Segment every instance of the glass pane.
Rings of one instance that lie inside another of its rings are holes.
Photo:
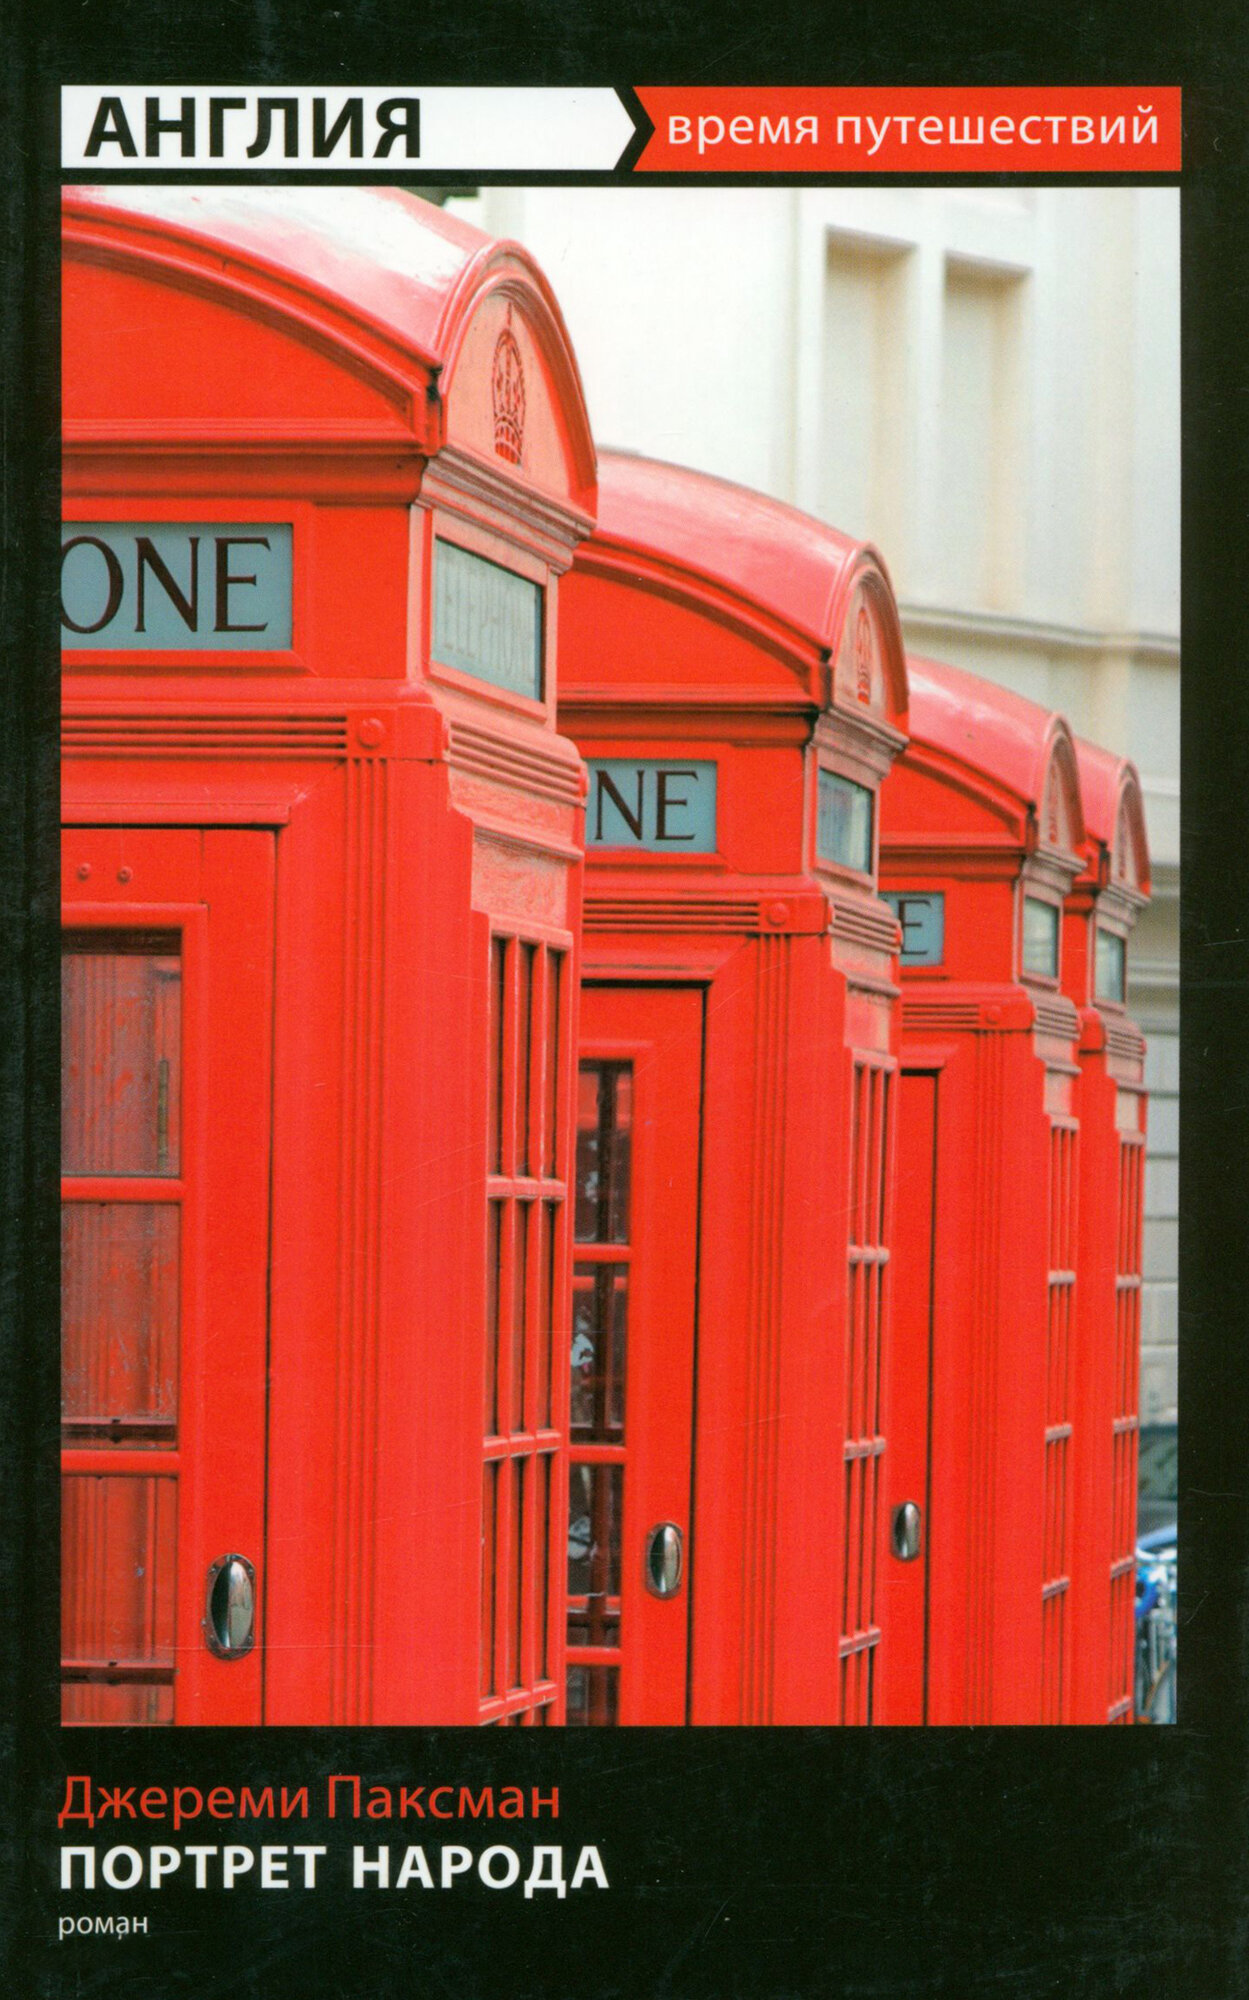
[[[61,1721],[64,1726],[122,1726],[127,1725],[168,1726],[174,1723],[172,1669],[168,1678],[153,1682],[66,1681],[62,1686]]]
[[[1126,978],[1126,943],[1122,936],[1098,927],[1096,934],[1095,957],[1095,993],[1097,998],[1121,1003],[1125,1001]]]
[[[882,900],[890,906],[898,920],[901,932],[899,957],[902,965],[938,965],[944,961],[944,892],[882,892]]]
[[[508,939],[494,938],[491,950],[490,1029],[491,1041],[490,1068],[491,1092],[489,1156],[491,1173],[502,1173],[504,1071],[504,1045],[503,1041],[507,970]]]
[[[617,1722],[619,1669],[614,1666],[570,1666],[567,1675],[567,1724],[572,1725],[613,1725]]]
[[[564,953],[550,950],[547,955],[548,972],[547,1051],[547,1077],[543,1171],[547,1177],[555,1178],[563,1169],[558,1142],[559,1114],[560,1056],[562,1033],[562,989]]]
[[[626,1268],[579,1264],[574,1271],[570,1425],[572,1436],[584,1441],[619,1442],[623,1439],[628,1274]]]
[[[534,998],[536,947],[523,943],[520,948],[520,974],[517,1091],[517,1172],[526,1176],[535,1170],[531,1160],[531,1103],[533,1070]]]
[[[530,1219],[532,1204],[525,1202],[514,1203],[515,1256],[513,1272],[510,1373],[511,1381],[510,1427],[513,1432],[525,1429],[525,1338],[529,1266]]]
[[[536,1336],[536,1423],[539,1428],[549,1428],[552,1418],[552,1384],[551,1369],[555,1300],[557,1232],[559,1223],[557,1203],[545,1201],[537,1212],[541,1226],[538,1251],[540,1284],[539,1314]]]
[[[173,1666],[176,1484],[171,1476],[73,1474],[64,1478],[62,1492],[62,1650],[66,1661],[106,1668],[111,1665]]]
[[[631,1164],[632,1118],[632,1065],[619,1065],[614,1071],[610,1129],[605,1141],[607,1168],[607,1227],[605,1240],[615,1243],[628,1241]]]
[[[541,1594],[538,1609],[538,1678],[547,1679],[549,1672],[549,1646],[551,1619],[551,1560],[552,1526],[551,1509],[553,1460],[551,1454],[541,1454],[537,1461],[541,1499],[539,1557],[542,1570]]]
[[[575,1235],[578,1242],[596,1241],[598,1236],[600,1153],[600,1099],[605,1081],[603,1065],[583,1062],[578,1073],[575,1175]]]
[[[482,1624],[481,1637],[480,1684],[483,1696],[496,1692],[495,1667],[497,1581],[496,1575],[498,1462],[486,1462],[484,1473],[481,1584]]]
[[[67,1203],[62,1214],[62,1410],[66,1422],[90,1426],[143,1424],[162,1427],[167,1442],[177,1415],[179,1252],[180,1209],[169,1203]]]
[[[180,1167],[180,973],[176,939],[166,934],[76,933],[66,938],[62,967],[62,1170],[74,1174],[178,1174]]]
[[[488,1436],[498,1434],[499,1311],[500,1268],[503,1206],[501,1202],[493,1201],[488,1204],[486,1339],[485,1398],[485,1429]]]
[[[510,1461],[512,1500],[512,1547],[513,1569],[509,1616],[504,1634],[505,1646],[504,1690],[522,1686],[522,1640],[525,1593],[525,1558],[526,1506],[525,1474],[528,1461],[522,1457]]]
[[[890,1156],[889,1141],[890,1100],[892,1085],[889,1071],[880,1070],[877,1074],[878,1103],[876,1156],[873,1165],[875,1184],[875,1242],[883,1247],[885,1243],[885,1214],[887,1195],[886,1163]]]
[[[600,1597],[620,1595],[620,1552],[623,1468],[618,1465],[571,1465],[568,1564],[568,1592],[571,1597]]]
[[[868,789],[828,770],[821,769],[818,774],[817,821],[817,853],[820,858],[866,873],[871,873],[873,848],[873,793]]]
[[[540,585],[441,538],[434,549],[434,608],[432,650],[436,660],[503,688],[536,699],[542,699],[543,592]]]
[[[571,1357],[570,1435],[580,1438],[594,1438],[595,1388],[599,1370],[599,1344],[598,1305],[595,1266],[576,1265],[573,1271],[573,1328]]]
[[[1025,896],[1023,906],[1023,936],[1022,965],[1025,972],[1057,978],[1059,955],[1059,912],[1057,906],[1034,897]]]
[[[623,1440],[625,1423],[625,1382],[628,1272],[622,1269],[608,1275],[603,1273],[602,1286],[606,1295],[602,1317],[610,1332],[610,1358],[606,1370],[606,1403],[604,1428],[609,1437]]]
[[[580,1069],[578,1091],[575,1234],[578,1241],[625,1242],[628,1238],[632,1112],[632,1067],[627,1064],[584,1063]]]
[[[620,1614],[616,1611],[599,1610],[595,1599],[584,1613],[575,1611],[568,1619],[567,1640],[570,1647],[587,1646],[618,1647],[620,1643]]]

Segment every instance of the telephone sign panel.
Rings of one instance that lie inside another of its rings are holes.
[[[64,524],[61,560],[61,639],[65,648],[118,651],[287,650],[292,645],[292,526],[282,522],[74,522]]]
[[[870,875],[872,867],[874,795],[868,788],[832,771],[822,769],[818,772],[816,849],[820,858]]]
[[[543,592],[537,583],[441,538],[435,542],[433,658],[481,680],[538,701],[542,694]]]
[[[587,847],[624,848],[653,852],[713,853],[716,849],[716,763],[712,761],[661,761],[613,759],[591,761],[587,825]]]
[[[940,965],[944,955],[944,892],[920,894],[900,893],[883,893],[882,898],[893,910],[901,929],[900,961],[904,965]]]

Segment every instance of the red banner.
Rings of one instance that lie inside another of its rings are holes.
[[[931,174],[1176,173],[1181,166],[1181,93],[1179,87],[772,88],[672,87],[640,87],[636,95],[656,128],[635,165],[637,173]]]

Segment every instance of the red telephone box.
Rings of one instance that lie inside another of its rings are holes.
[[[1147,1103],[1144,1082],[1144,1037],[1127,1012],[1128,936],[1150,890],[1149,856],[1139,775],[1131,763],[1078,739],[1076,745],[1086,826],[1086,864],[1067,903],[1064,925],[1065,984],[1079,1011],[1081,1165],[1076,1289],[1079,1416],[1075,1438],[1082,1532],[1073,1551],[1071,1591],[1076,1672],[1072,1720],[1130,1723],[1134,1703],[1135,1561],[1142,1227]]]
[[[910,659],[910,744],[883,788],[881,882],[901,922],[902,1032],[891,1386],[896,1448],[886,1460],[887,1506],[918,1505],[927,1519],[924,1560],[886,1568],[885,1615],[908,1631],[911,1642],[881,1656],[893,1714],[900,1720],[946,1723],[1067,1721],[1072,1713],[1075,1662],[1068,1594],[1081,1529],[1075,1455],[1080,1073],[1077,1012],[1062,987],[1063,902],[1085,858],[1076,749],[1063,719],[964,672]]]
[[[391,190],[146,188],[71,190],[65,212],[65,1245],[64,1637],[67,1720],[130,1722],[545,1722],[562,1717],[564,1605],[552,1583],[565,1546],[569,1222],[584,775],[575,748],[555,732],[556,582],[593,517],[596,469],[576,366],[552,293],[525,253]]]
[[[887,1301],[897,925],[876,892],[876,790],[905,738],[906,672],[893,594],[877,555],[794,510],[716,479],[621,454],[600,458],[600,521],[564,586],[560,718],[589,761],[570,1470],[569,1721],[787,1723],[873,1720],[887,1533],[881,1486],[888,1431],[880,1393]]]

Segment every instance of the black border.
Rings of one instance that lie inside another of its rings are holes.
[[[1243,1870],[1249,1814],[1249,1523],[1245,1260],[1249,882],[1246,538],[1249,50],[1241,7],[1207,0],[1197,9],[971,7],[838,18],[807,0],[767,11],[733,0],[700,18],[647,0],[607,10],[547,0],[437,10],[378,0],[277,20],[269,1],[25,3],[5,54],[4,513],[0,516],[2,1024],[0,1182],[0,1517],[6,1522],[7,1605],[0,1627],[0,1911],[22,1995],[355,1995],[747,1996],[1172,1994],[1215,2000],[1249,1990]],[[1183,581],[1182,1530],[1181,1724],[1169,1730],[518,1732],[504,1741],[470,1731],[75,1732],[68,1747],[50,1721],[56,1614],[46,1559],[54,1526],[56,1020],[56,88],[68,81],[372,81],[385,71],[428,83],[883,82],[1181,83],[1185,88]],[[147,1939],[55,1942],[55,1820],[68,1750],[104,1783],[304,1783],[341,1769],[378,1782],[560,1785],[562,1819],[524,1824],[525,1838],[601,1846],[614,1887],[570,1896],[340,1893],[343,1857],[355,1836],[399,1839],[396,1829],[310,1823],[295,1835],[330,1844],[324,1888],[307,1897],[173,1893]]]

